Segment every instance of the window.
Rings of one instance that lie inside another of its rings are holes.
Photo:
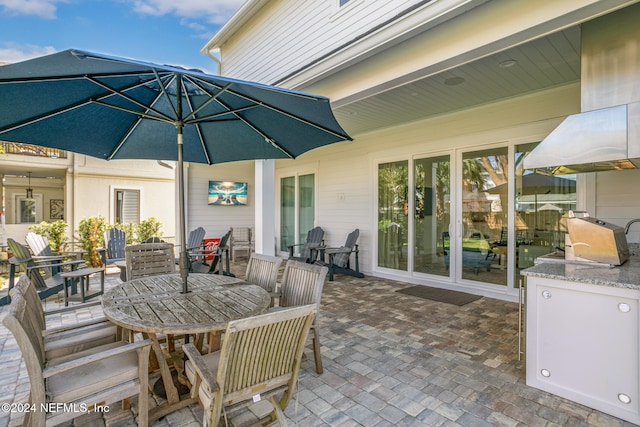
[[[34,194],[33,198],[28,198],[23,195],[16,196],[15,201],[17,223],[24,224],[40,223],[43,219],[42,212],[42,194]]]
[[[339,7],[341,7],[345,5],[350,1],[348,0],[339,0]]]
[[[140,220],[140,190],[131,190],[117,189],[114,191],[115,197],[114,205],[115,207],[114,218],[116,223],[129,223],[138,224]]]

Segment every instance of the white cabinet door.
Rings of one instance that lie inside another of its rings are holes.
[[[638,423],[640,413],[638,326],[640,319],[637,292],[626,289],[529,277],[527,285],[527,384],[531,385],[625,419]]]

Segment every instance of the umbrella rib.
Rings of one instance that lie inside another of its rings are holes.
[[[120,140],[116,147],[111,152],[107,157],[107,160],[111,160],[117,153],[135,129],[142,119],[140,116],[127,132]]]
[[[165,97],[173,112],[175,117],[178,118],[178,114],[166,91],[166,88],[161,79],[156,69],[154,67],[153,71],[156,78],[158,84],[162,92],[162,93]],[[173,73],[171,78],[167,84],[167,85],[171,84],[171,81],[175,80],[175,73]]]
[[[272,110],[278,113],[289,117],[325,132],[349,140],[353,139],[345,133],[340,133],[303,118],[295,115],[282,109],[248,96],[237,92],[229,88],[225,91],[241,98]],[[319,102],[323,100],[322,98],[306,96],[309,98]],[[207,80],[202,80],[210,85],[217,86],[216,84],[205,81]],[[275,92],[283,92],[276,89],[269,89]],[[226,109],[227,107],[218,100]],[[259,88],[264,88],[261,86],[255,86]],[[285,92],[283,93],[289,94],[289,92]]]
[[[107,85],[92,78],[88,76],[86,78],[93,83],[111,92],[112,94],[117,95],[128,101],[133,103],[143,108],[147,111],[152,111],[162,117],[169,121],[173,122],[174,120],[170,117],[161,112],[154,109],[149,106],[143,104],[123,93],[110,87]],[[134,114],[138,115],[142,115],[148,118],[153,118],[153,116],[143,113],[121,107],[118,107],[107,103],[99,102],[100,105],[111,106],[117,109],[128,112],[135,112]],[[103,98],[106,96],[102,96],[99,98]]]
[[[83,100],[82,102],[53,111],[49,113],[38,116],[36,116],[20,122],[10,124],[10,125],[0,128],[0,134],[18,129],[25,126],[53,117],[81,107],[87,105],[92,101],[88,100]]]
[[[129,109],[100,101],[96,100],[90,101],[91,102],[106,107],[125,112],[130,114],[135,115],[141,118],[158,121],[160,122],[174,124],[174,120],[168,117],[160,117],[148,114],[144,112]]]
[[[212,164],[211,159],[211,157],[204,142],[204,140],[200,127],[197,123],[193,123],[196,129],[200,142],[202,150],[207,160],[207,164],[211,165]],[[191,102],[191,98],[187,95],[186,100],[193,113],[193,106]]]
[[[206,122],[214,122],[216,118],[227,115],[235,115],[236,113],[244,111],[258,107],[260,105],[249,105],[251,106],[241,107],[233,110],[229,109],[226,111],[205,116],[199,117],[186,121],[185,124],[192,124]],[[224,107],[227,108],[224,104],[220,104]],[[228,119],[231,120],[238,120],[236,119]]]
[[[202,90],[209,94],[209,98],[201,105],[196,109],[194,111],[192,106],[192,111],[189,115],[185,116],[184,120],[187,121],[190,117],[194,117],[198,112],[214,101],[231,86],[231,82],[221,88],[218,92],[214,94],[210,94],[207,90],[188,76],[184,76],[192,83]],[[197,119],[190,122],[193,123],[197,123]]]

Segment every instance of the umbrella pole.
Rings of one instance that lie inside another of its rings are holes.
[[[183,166],[183,140],[182,127],[178,127],[178,175],[179,197],[179,230],[181,238],[180,239],[180,253],[179,262],[180,272],[182,279],[183,288],[182,292],[185,293],[189,292],[187,282],[189,271],[189,261],[186,246],[185,235],[186,237],[185,214],[184,177]]]

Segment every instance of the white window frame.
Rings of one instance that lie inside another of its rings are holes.
[[[135,191],[139,193],[138,210],[139,208],[139,216],[138,220],[140,221],[144,218],[143,205],[144,196],[144,192],[143,188],[134,186],[120,185],[110,185],[109,198],[109,219],[110,223],[115,224],[116,220],[116,201],[115,199],[116,191]]]
[[[43,198],[42,194],[38,193],[39,194],[34,193],[32,198],[35,202],[36,211],[35,222],[21,222],[22,215],[21,202],[27,199],[26,193],[24,194],[15,194],[15,224],[35,224],[39,223],[43,221]]]

